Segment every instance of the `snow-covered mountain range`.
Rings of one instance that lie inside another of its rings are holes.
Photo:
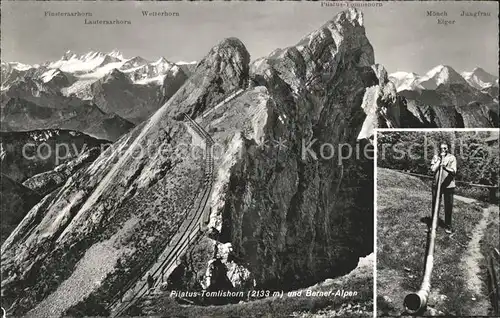
[[[1,76],[2,80],[0,89],[2,114],[1,118],[2,130],[7,131],[58,128],[75,129],[103,139],[113,140],[144,120],[153,113],[183,85],[196,64],[182,62],[178,65],[162,57],[153,62],[139,56],[126,59],[121,52],[114,50],[107,53],[93,51],[83,54],[77,54],[68,50],[59,60],[33,65],[29,65],[17,62],[1,62]],[[92,120],[84,114],[91,114],[83,109],[95,109],[92,113]]]
[[[133,83],[140,84],[148,84],[153,83],[162,85],[165,77],[177,74],[180,70],[180,66],[162,57],[155,61],[149,61],[139,56],[129,58],[125,58],[121,52],[115,50],[108,53],[93,51],[79,55],[71,51],[67,51],[59,60],[47,62],[42,64],[29,65],[16,62],[1,62],[2,82],[1,91],[8,89],[14,83],[27,75],[35,79],[39,79],[44,83],[48,83],[59,76],[73,77],[72,85],[76,87],[82,88],[82,82],[88,85],[95,81],[104,77],[116,69],[124,73],[130,78]],[[68,96],[72,93],[78,93],[78,89],[66,87],[61,93]],[[180,62],[180,65],[193,64],[193,63]]]
[[[389,77],[396,87],[397,91],[412,90],[435,90],[438,86],[455,84],[468,85],[480,90],[486,89],[492,87],[498,87],[498,77],[495,76],[487,72],[481,68],[476,68],[470,72],[463,72],[460,74],[451,67],[446,65],[438,65],[422,76],[412,72],[408,72],[400,71],[390,74]]]
[[[470,72],[462,72],[461,74],[468,83],[472,86],[480,90],[489,88],[490,87],[499,87],[499,78],[487,72],[481,68],[476,68]]]
[[[418,119],[422,127],[498,127],[498,78],[480,68],[476,68],[470,72],[464,72],[460,74],[451,67],[446,65],[438,65],[422,76],[415,73],[403,72],[391,73],[389,77],[399,94],[406,99],[407,107]]]

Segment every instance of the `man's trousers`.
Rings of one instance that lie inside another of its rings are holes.
[[[444,197],[445,223],[446,227],[451,229],[452,227],[452,219],[453,201],[453,197],[455,188],[445,188],[441,189],[441,195],[439,199],[439,205],[441,205],[441,197]],[[436,200],[437,188],[436,186],[433,187],[432,196],[432,211],[431,216],[433,212],[434,213],[435,204]],[[439,209],[438,211],[438,216],[439,214]]]

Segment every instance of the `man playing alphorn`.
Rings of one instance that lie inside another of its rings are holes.
[[[442,167],[443,171],[441,181],[441,186],[439,202],[441,201],[441,196],[444,197],[445,223],[445,232],[449,234],[453,234],[452,221],[453,198],[455,187],[455,177],[457,170],[457,161],[455,156],[449,153],[449,149],[448,144],[443,142],[440,146],[441,155],[435,155],[431,162],[431,170],[434,174],[434,178],[432,190],[432,209],[434,210],[436,201],[437,187],[438,189],[439,168]]]

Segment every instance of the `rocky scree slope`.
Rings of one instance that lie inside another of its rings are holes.
[[[56,130],[42,130],[26,132],[0,132],[0,162],[2,183],[1,196],[2,207],[0,211],[3,226],[2,231],[2,243],[23,218],[29,210],[47,194],[53,191],[68,179],[76,171],[96,159],[101,151],[101,147],[109,143],[104,140],[99,140],[75,131]]]
[[[40,200],[42,196],[17,182],[2,174],[0,177],[0,182],[1,186],[0,191],[0,196],[1,228],[1,235],[0,239],[2,244],[23,218],[30,209]]]
[[[56,315],[76,308],[87,314],[102,314],[113,299],[122,292],[125,285],[143,275],[175,232],[185,216],[183,212],[196,195],[203,178],[202,159],[189,155],[183,144],[197,145],[199,141],[181,121],[185,112],[196,119],[213,137],[220,149],[216,163],[217,177],[210,202],[212,212],[207,224],[210,229],[204,248],[212,251],[222,243],[230,243],[234,260],[249,271],[258,286],[290,288],[309,285],[327,277],[337,276],[352,270],[360,257],[372,253],[373,227],[372,190],[373,180],[372,161],[343,150],[344,160],[315,158],[302,153],[302,143],[314,142],[310,149],[319,155],[322,143],[331,143],[336,155],[340,144],[363,148],[371,137],[375,126],[396,127],[404,122],[405,109],[382,67],[374,65],[373,50],[365,34],[362,13],[349,8],[303,39],[295,46],[279,50],[251,64],[248,52],[239,40],[230,38],[215,46],[197,66],[189,79],[154,115],[117,141],[113,150],[103,153],[92,164],[73,175],[58,189],[52,192],[31,210],[2,246],[2,302],[13,314]],[[205,117],[199,116],[239,90],[244,91]],[[152,149],[166,148],[166,152],[141,156],[136,153],[139,146]],[[281,138],[287,147],[276,147],[273,142]],[[210,257],[201,260],[200,265],[206,268]]]
[[[65,183],[68,178],[79,170],[83,169],[96,159],[104,149],[104,147],[91,147],[89,150],[81,149],[81,153],[73,159],[57,166],[54,169],[37,174],[29,178],[22,183],[24,186],[38,193],[43,196],[45,196]]]

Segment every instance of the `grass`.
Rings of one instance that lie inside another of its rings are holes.
[[[386,169],[378,168],[378,193],[377,200],[378,204],[377,219],[378,234],[377,249],[377,302],[379,315],[404,315],[403,300],[407,293],[417,291],[421,283],[423,274],[427,243],[426,224],[422,222],[422,217],[430,217],[431,211],[431,192],[430,186],[417,178]],[[436,312],[448,315],[472,315],[470,311],[474,304],[472,293],[467,290],[467,282],[460,262],[464,256],[474,228],[481,218],[483,205],[477,203],[468,204],[455,199],[453,217],[453,225],[456,231],[453,236],[446,235],[442,228],[438,228],[434,258],[434,266],[431,281],[431,294],[429,299],[428,308],[433,308]],[[442,208],[439,217],[443,217]],[[430,314],[429,309],[425,314]]]
[[[480,265],[481,271],[481,276],[486,283],[491,279],[488,272],[488,263],[491,253],[494,248],[500,250],[499,246],[500,244],[499,234],[498,230],[500,226],[498,208],[497,208],[490,212],[489,224],[488,224],[483,238],[480,243],[481,252],[484,257]],[[500,279],[500,263],[495,261],[493,258],[494,270],[495,270],[497,279]],[[498,307],[500,307],[500,303],[499,299],[490,298],[490,300],[492,307],[488,313],[490,315],[494,315],[493,306],[494,302],[496,302]],[[488,294],[492,293],[492,286],[488,286],[488,284],[485,284],[484,291]]]
[[[500,201],[499,192],[497,188],[492,191],[488,188],[473,186],[457,181],[457,186],[455,190],[455,194],[469,198],[472,198],[481,201],[499,205]],[[419,181],[429,187],[432,185],[433,179],[432,177],[421,177],[413,176],[412,181],[404,181],[407,182],[411,182],[410,186],[414,186],[414,183]],[[385,185],[378,185],[383,186],[393,184],[393,181],[401,182],[400,178],[391,175],[391,176],[386,175],[385,177],[390,178],[387,180],[378,180],[381,182],[385,183]]]

